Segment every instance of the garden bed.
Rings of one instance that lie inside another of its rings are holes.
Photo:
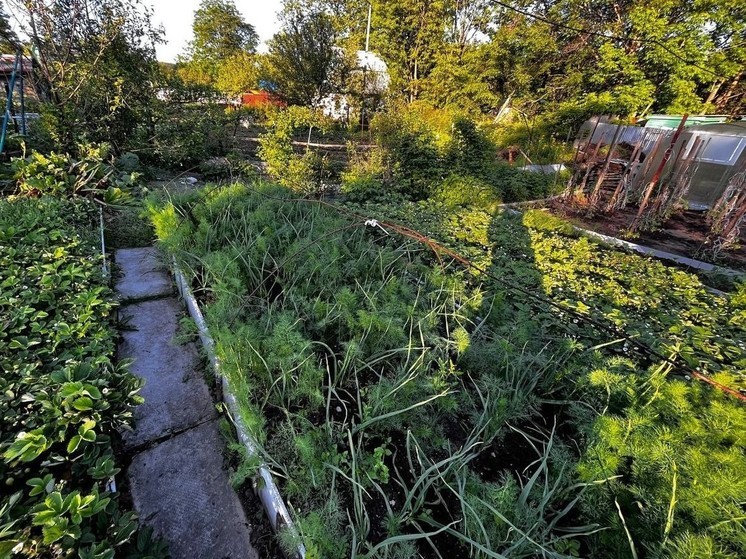
[[[119,431],[130,424],[141,381],[127,372],[126,365],[114,362],[116,332],[113,324],[114,304],[102,267],[98,211],[92,202],[85,200],[62,200],[44,197],[0,201],[0,371],[0,448],[3,458],[0,468],[4,489],[0,509],[0,556],[56,556],[114,557],[116,553],[137,556],[162,556],[166,552],[160,544],[151,543],[146,533],[136,538],[137,524],[135,514],[121,510],[110,480],[120,471],[116,453],[119,446]]]
[[[742,434],[746,418],[741,400],[690,378],[694,370],[735,394],[744,387],[746,287],[725,298],[711,296],[695,276],[579,237],[568,224],[541,212],[527,212],[522,217],[426,202],[336,207],[296,198],[278,187],[237,185],[179,197],[151,211],[159,239],[194,280],[227,379],[240,404],[242,418],[280,481],[309,557],[403,557],[572,555],[610,557],[654,550],[681,557],[716,547],[725,558],[746,553],[740,504],[746,496],[746,466]],[[402,231],[394,222],[406,224],[458,252],[472,264]],[[299,543],[286,536],[282,542],[290,549]]]
[[[655,231],[641,231],[631,241],[653,248],[669,252],[690,258],[701,259],[706,256],[702,249],[710,231],[705,222],[705,211],[681,210],[672,215],[661,228]],[[611,236],[624,238],[625,231],[636,215],[637,209],[633,207],[622,208],[609,215],[596,214],[591,217],[587,216],[587,209],[570,205],[560,200],[554,200],[547,205],[547,209],[556,215],[570,220],[580,227]],[[741,234],[738,248],[720,254],[717,264],[746,272],[746,229]]]

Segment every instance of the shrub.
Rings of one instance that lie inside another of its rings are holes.
[[[288,108],[275,111],[268,118],[268,131],[260,137],[259,155],[266,163],[269,174],[280,184],[296,192],[307,194],[317,193],[324,189],[331,174],[329,158],[307,148],[303,153],[296,153],[293,147],[293,135],[301,129],[311,131],[316,128],[322,131],[330,126],[330,122],[321,112],[304,107],[293,106]]]
[[[451,137],[446,147],[446,159],[452,171],[457,171],[476,176],[485,176],[489,169],[494,163],[497,151],[495,146],[485,133],[481,131],[473,120],[461,116],[454,119],[451,129]]]
[[[148,146],[144,154],[154,162],[173,168],[189,168],[210,157],[226,155],[234,145],[234,133],[241,113],[228,112],[216,104],[185,104],[169,103],[162,106],[155,119],[150,138],[141,138],[142,143]]]
[[[385,185],[390,189],[401,193],[414,200],[424,199],[430,194],[434,183],[443,177],[444,173],[443,161],[436,144],[436,139],[432,131],[417,117],[416,113],[399,110],[392,110],[375,115],[371,125],[385,170]]]
[[[141,171],[141,165],[139,157],[135,153],[131,152],[126,152],[117,159],[115,163],[116,167],[122,171],[129,173],[132,173]]]
[[[486,180],[497,187],[502,192],[506,202],[515,202],[543,198],[550,194],[555,176],[525,171],[500,163],[495,163],[487,175]]]

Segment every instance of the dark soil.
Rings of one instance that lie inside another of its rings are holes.
[[[746,271],[746,230],[741,231],[739,247],[726,253],[722,253],[716,261],[708,258],[706,252],[702,250],[709,230],[705,222],[705,211],[681,210],[673,215],[665,224],[664,228],[654,231],[641,232],[634,238],[628,238],[631,242],[691,258],[710,261],[718,265]],[[547,205],[547,209],[559,216],[567,218],[577,226],[610,236],[625,238],[624,234],[636,215],[637,209],[631,206],[608,215],[599,213],[589,217],[586,208],[573,205],[555,199]]]

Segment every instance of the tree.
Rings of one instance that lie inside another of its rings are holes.
[[[74,149],[78,140],[110,142],[116,150],[123,150],[140,125],[145,125],[154,95],[153,87],[157,70],[154,46],[162,34],[151,25],[151,13],[137,0],[10,0],[10,4],[33,48],[36,60],[36,73],[33,82],[43,102],[43,112],[50,132],[59,149]]]
[[[401,92],[410,101],[417,99],[421,91],[421,81],[429,75],[435,67],[437,54],[444,46],[447,28],[449,27],[450,2],[446,0],[372,0],[372,25],[371,42],[373,50],[381,53],[388,66],[392,80],[392,87]]]
[[[7,15],[4,10],[4,6],[0,5],[0,49],[4,52],[14,52],[19,44],[18,37],[12,29]]]
[[[251,73],[256,63],[251,57],[255,51],[258,43],[258,36],[253,26],[245,21],[232,0],[203,0],[195,13],[193,27],[194,38],[190,43],[186,53],[179,61],[177,73],[185,83],[200,86],[214,87],[226,94],[235,95],[237,86],[241,82],[253,83],[254,80],[246,80],[247,72]],[[234,79],[228,72],[239,72],[238,79]],[[228,85],[228,89],[224,89],[222,85]]]
[[[220,65],[216,81],[215,86],[219,91],[233,97],[236,97],[258,86],[259,66],[259,62],[256,55],[250,54],[246,52],[238,52],[228,58]]]
[[[269,52],[267,58],[267,76],[278,88],[280,95],[290,103],[310,106],[315,104],[326,95],[340,89],[346,73],[346,63],[342,50],[335,45],[338,37],[331,17],[323,11],[285,11],[282,30],[273,37],[269,44]]]
[[[245,21],[232,0],[202,0],[200,6],[195,12],[193,26],[194,38],[188,48],[192,60],[205,61],[216,67],[224,60],[240,52],[254,53],[258,44],[258,35],[253,26]]]

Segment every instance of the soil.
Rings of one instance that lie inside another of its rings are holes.
[[[654,231],[641,232],[634,238],[628,238],[631,242],[683,256],[700,260],[706,260],[718,265],[746,271],[746,229],[742,230],[738,248],[721,255],[717,260],[708,259],[702,250],[708,231],[705,221],[705,211],[679,210],[666,222],[664,228]],[[553,200],[546,206],[552,213],[568,219],[577,226],[610,236],[625,238],[624,233],[636,215],[637,209],[629,206],[612,214],[596,214],[589,217],[585,208],[559,200]]]

